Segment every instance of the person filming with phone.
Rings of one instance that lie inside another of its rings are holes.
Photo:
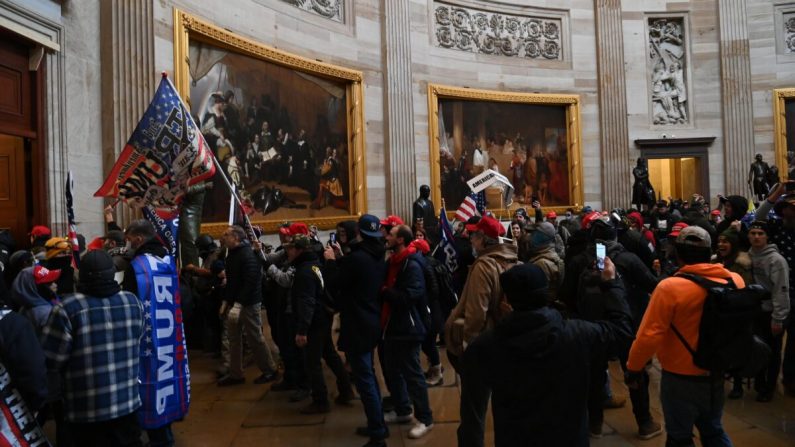
[[[626,250],[617,240],[617,232],[616,223],[608,216],[602,216],[592,221],[587,229],[590,242],[587,249],[573,258],[566,266],[563,286],[560,292],[561,299],[572,307],[571,312],[586,320],[595,321],[603,319],[603,309],[594,305],[595,297],[601,293],[598,287],[599,268],[608,256],[615,265],[618,276],[626,291],[626,298],[632,314],[632,323],[633,331],[637,329],[648,305],[650,295],[656,286],[658,281],[646,265],[634,254]],[[591,363],[591,385],[589,391],[589,420],[591,436],[597,438],[602,437],[603,415],[604,405],[607,398],[605,394],[605,385],[608,379],[606,372],[609,355]],[[648,375],[644,375],[642,385],[629,391],[638,428],[638,438],[649,439],[662,433],[662,426],[653,420],[649,406],[649,384]],[[629,344],[623,344],[612,354],[618,356],[623,366],[626,362],[629,350]]]

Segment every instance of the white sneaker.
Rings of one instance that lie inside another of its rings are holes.
[[[418,423],[409,430],[408,437],[411,439],[417,439],[421,438],[433,429],[433,424],[427,425],[427,426],[423,423]]]
[[[413,415],[414,414],[410,413],[406,415],[398,415],[395,411],[391,411],[384,414],[384,419],[386,423],[390,423],[405,424],[411,422],[413,419]]]

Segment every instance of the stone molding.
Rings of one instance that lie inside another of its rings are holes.
[[[45,125],[40,138],[44,141],[46,157],[46,181],[47,193],[46,197],[49,223],[53,231],[66,234],[66,211],[63,201],[56,199],[64,196],[64,188],[69,167],[66,153],[67,129],[65,119],[67,114],[66,97],[65,31],[62,25],[6,0],[0,0],[0,16],[9,23],[13,23],[30,33],[28,37],[37,42],[41,39],[49,40],[50,44],[44,45],[47,49],[43,63],[46,68],[46,74],[44,84],[45,105],[44,118]]]
[[[520,13],[471,7],[436,0],[433,4],[433,20],[432,41],[434,46],[473,53],[536,60],[563,61],[565,56],[563,37],[564,33],[563,20],[560,15],[524,14]]]
[[[341,23],[345,23],[345,0],[279,0],[281,1],[305,11],[315,14],[326,19]]]
[[[776,5],[774,10],[775,20],[775,28],[774,32],[775,38],[775,43],[778,63],[788,63],[795,62],[795,2],[791,3]]]

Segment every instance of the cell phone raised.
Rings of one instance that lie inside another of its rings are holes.
[[[601,243],[596,243],[596,259],[597,269],[600,271],[604,270],[605,265],[606,249],[605,245]]]
[[[336,243],[336,232],[331,232],[329,236],[329,238],[328,245],[331,246],[335,243]]]

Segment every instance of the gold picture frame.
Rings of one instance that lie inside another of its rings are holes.
[[[242,36],[212,24],[200,18],[175,8],[173,12],[174,26],[174,84],[189,108],[191,104],[190,43],[195,41],[221,48],[235,54],[246,56],[311,76],[344,85],[345,99],[343,104],[347,130],[347,212],[342,208],[339,215],[314,216],[315,210],[307,208],[307,215],[289,219],[252,218],[252,224],[261,226],[266,233],[276,231],[285,220],[298,221],[324,229],[333,229],[340,220],[356,220],[365,213],[367,203],[363,95],[363,72],[333,65],[289,53]],[[218,237],[227,226],[227,222],[202,223],[201,232]],[[216,188],[225,186],[215,184]]]
[[[581,144],[580,96],[575,94],[544,94],[483,90],[436,84],[428,84],[429,138],[431,168],[432,198],[436,203],[442,203],[442,189],[440,145],[439,106],[440,100],[456,100],[465,101],[509,103],[548,106],[559,106],[565,108],[566,140],[568,167],[568,179],[569,203],[547,206],[542,204],[544,211],[563,212],[569,208],[579,208],[584,202]],[[448,214],[452,217],[460,203],[445,203]],[[521,207],[529,208],[531,204],[519,204],[515,200],[511,210]],[[499,217],[504,209],[490,208]],[[510,174],[502,173],[510,179]]]
[[[777,89],[773,90],[774,145],[775,149],[775,161],[777,166],[779,166],[779,173],[782,179],[786,179],[789,171],[789,164],[787,158],[786,101],[791,100],[795,100],[795,88],[786,88],[782,89]],[[791,117],[795,121],[795,116]]]

